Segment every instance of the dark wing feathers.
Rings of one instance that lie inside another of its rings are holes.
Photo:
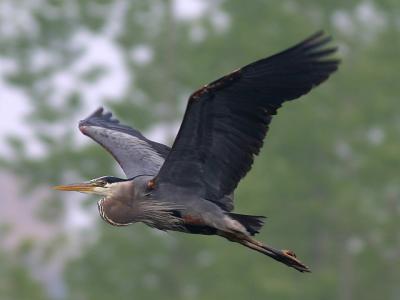
[[[263,140],[268,130],[268,126],[276,112],[283,102],[295,99],[309,92],[312,88],[326,80],[337,68],[339,61],[329,57],[337,49],[325,46],[331,39],[320,32],[294,46],[268,58],[262,59],[246,66],[205,86],[196,92],[190,97],[181,127],[170,152],[164,164],[156,178],[156,183],[160,186],[167,184],[188,188],[192,191],[228,210],[233,207],[221,197],[232,193],[240,180],[250,169],[254,159],[254,155],[258,154],[263,144]]]
[[[79,123],[79,128],[82,133],[90,137],[105,148],[109,152],[110,152],[120,165],[128,178],[134,177],[138,175],[156,175],[168,154],[170,150],[168,146],[148,140],[138,131],[128,126],[121,124],[118,120],[113,118],[111,112],[104,112],[103,108],[99,108],[91,115]]]

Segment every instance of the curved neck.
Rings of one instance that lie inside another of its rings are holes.
[[[108,223],[114,226],[125,226],[137,222],[136,218],[136,214],[132,207],[126,205],[118,201],[113,200],[113,198],[107,197],[98,201],[98,207],[99,213],[103,220]]]

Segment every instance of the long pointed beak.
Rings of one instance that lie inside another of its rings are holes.
[[[93,193],[94,191],[95,185],[94,185],[91,183],[76,183],[78,184],[74,184],[64,185],[54,186],[53,189],[61,191],[74,191],[86,193]]]

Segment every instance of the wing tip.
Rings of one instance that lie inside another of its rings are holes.
[[[328,44],[333,41],[332,36],[326,34],[325,30],[319,30],[296,44],[282,51],[270,56],[263,58],[241,68],[243,75],[252,77],[261,75],[260,74],[260,68],[266,72],[261,72],[263,74],[271,69],[272,62],[291,62],[295,60],[302,63],[316,63],[333,62],[337,65],[340,65],[340,60],[336,58],[338,47],[333,45],[331,46]]]
[[[97,117],[102,115],[104,110],[104,108],[105,107],[101,106],[99,107],[91,114],[90,114],[88,118]]]
[[[300,43],[300,44],[309,42],[317,40],[323,37],[331,39],[332,38],[328,35],[326,33],[323,29],[319,29],[314,33],[310,35],[301,42]]]
[[[323,30],[318,30],[318,31],[306,38],[302,41],[290,48],[283,52],[288,52],[292,51],[296,52],[298,51],[304,53],[313,54],[320,53],[322,57],[326,57],[336,53],[338,48],[335,46],[330,47],[326,45],[333,41],[332,36],[328,34]]]
[[[112,113],[106,110],[105,110],[103,106],[100,106],[92,113],[87,117],[79,122],[79,128],[84,134],[84,127],[87,126],[96,125],[96,123],[100,121],[117,124],[119,123],[119,120],[118,120],[114,118],[113,117]]]

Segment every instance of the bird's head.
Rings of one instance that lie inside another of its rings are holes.
[[[83,193],[101,195],[107,197],[112,195],[116,188],[117,188],[121,185],[119,184],[128,180],[110,176],[103,176],[89,181],[80,183],[64,185],[55,186],[54,189],[62,191],[75,191]]]

